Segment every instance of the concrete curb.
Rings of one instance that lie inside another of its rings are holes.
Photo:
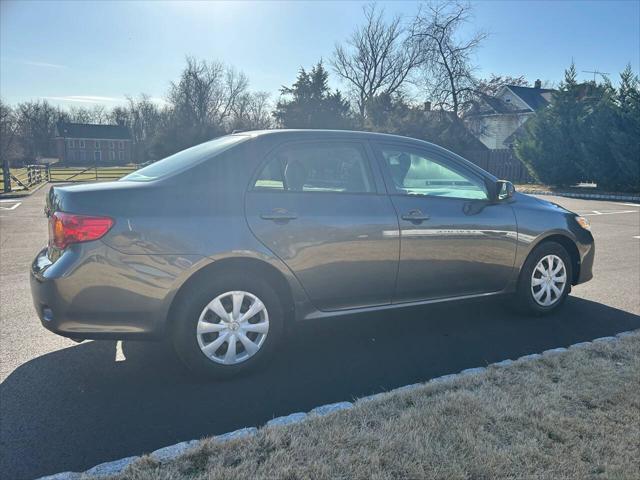
[[[600,194],[596,194],[572,192],[556,192],[547,190],[529,189],[523,188],[525,189],[518,189],[518,191],[525,194],[544,195],[549,195],[558,196],[581,199],[597,199],[602,200],[627,201],[640,202],[640,196],[634,195]]]
[[[491,367],[502,368],[511,365],[554,356],[574,349],[583,348],[596,344],[604,344],[617,341],[640,331],[640,329],[618,333],[616,336],[601,337],[587,342],[576,343],[567,347],[562,347],[546,350],[539,354],[528,354],[513,360],[509,359],[490,364],[485,367],[468,368],[456,374],[450,374],[435,378],[423,383],[416,383],[399,387],[392,390],[358,398],[355,404],[365,403],[381,399],[393,394],[411,392],[430,384],[440,384],[484,374]],[[37,480],[76,480],[89,477],[98,478],[121,473],[132,463],[141,458],[140,456],[132,456],[97,465],[82,473],[74,472],[64,472],[40,478]],[[325,416],[353,408],[354,402],[343,401],[317,407],[308,412],[299,412],[271,419],[261,428],[273,428],[300,423],[311,419]],[[182,442],[159,449],[149,454],[151,458],[161,463],[166,463],[200,446],[201,440],[192,440]],[[215,442],[225,442],[250,437],[256,435],[258,431],[258,427],[247,427],[234,431],[212,437]]]

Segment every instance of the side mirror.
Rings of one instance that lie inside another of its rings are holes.
[[[497,200],[499,201],[504,200],[510,198],[514,195],[515,191],[515,187],[511,182],[504,180],[498,180],[496,183]]]

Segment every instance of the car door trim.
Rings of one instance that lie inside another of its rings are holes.
[[[392,302],[388,304],[330,311],[315,310],[301,317],[301,321],[312,320],[348,315],[354,315],[362,313],[369,313],[398,308],[412,307],[456,301],[476,299],[501,295],[508,293],[512,290],[509,285],[504,289],[499,291],[448,297],[424,300],[404,302]]]

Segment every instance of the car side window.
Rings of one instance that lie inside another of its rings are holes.
[[[284,183],[281,163],[277,158],[267,163],[256,180],[254,186],[255,189],[264,190],[284,190]]]
[[[489,199],[485,184],[482,180],[460,169],[455,168],[429,157],[428,154],[397,148],[382,147],[381,151],[383,159],[394,185],[396,192],[402,194],[432,196],[466,199]]]
[[[310,144],[290,144],[281,148],[261,171],[254,185],[255,189],[283,190],[297,192],[329,192],[352,193],[366,193],[374,191],[374,185],[368,161],[362,148],[356,144],[324,143]]]

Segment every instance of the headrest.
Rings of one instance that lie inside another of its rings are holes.
[[[286,166],[284,174],[287,184],[288,190],[298,191],[302,191],[305,183],[307,179],[308,173],[306,168],[299,160],[294,160],[289,162]]]

